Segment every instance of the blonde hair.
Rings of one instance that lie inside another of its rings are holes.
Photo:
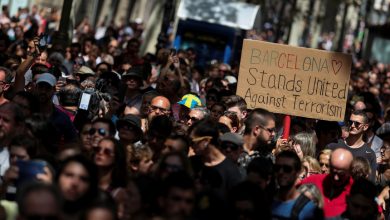
[[[127,146],[128,162],[128,170],[131,170],[131,165],[139,165],[140,162],[144,159],[152,159],[153,155],[153,152],[151,148],[146,144],[133,144]]]
[[[315,172],[319,173],[321,172],[321,168],[319,162],[314,158],[310,156],[305,156],[302,160],[302,165],[305,162],[307,162],[309,165],[312,171],[313,170]]]
[[[327,149],[323,149],[323,151],[322,149],[318,155],[318,158],[323,154],[330,156],[332,151],[333,150]]]

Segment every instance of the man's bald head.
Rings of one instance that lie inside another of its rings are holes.
[[[170,113],[170,110],[171,106],[170,102],[166,97],[162,96],[155,96],[151,101],[149,108],[148,120],[151,121],[155,116],[160,115],[167,115],[167,117]]]
[[[339,168],[349,168],[352,162],[353,158],[353,157],[352,153],[348,150],[342,148],[338,148],[332,152],[330,162],[331,160],[331,165],[336,167]]]
[[[352,163],[353,157],[352,153],[351,152],[347,150],[342,148],[338,148],[332,152],[330,159],[330,173],[333,177],[333,182],[337,185],[341,185],[345,183],[349,180],[350,174],[350,168]]]
[[[166,97],[162,96],[157,96],[153,98],[151,102],[151,105],[166,109],[168,109],[169,110],[171,106],[170,102]]]

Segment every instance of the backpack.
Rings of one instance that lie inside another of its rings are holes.
[[[298,220],[299,216],[300,213],[303,208],[310,200],[308,197],[306,197],[302,192],[297,199],[297,200],[294,204],[290,215],[290,219],[294,220]]]

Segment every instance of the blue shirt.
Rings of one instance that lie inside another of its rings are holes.
[[[274,200],[272,206],[272,219],[275,220],[286,220],[291,218],[291,215],[292,209],[297,199],[286,201],[285,202]],[[317,209],[316,205],[311,201],[309,201],[301,210],[299,214],[298,219],[301,220],[316,219],[316,216],[315,216]]]

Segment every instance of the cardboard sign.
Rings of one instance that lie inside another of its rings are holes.
[[[349,80],[352,60],[350,55],[339,53],[312,49],[295,47],[284,45],[251,40],[244,40],[238,80],[237,94],[245,99],[249,108],[263,108],[275,113],[281,113],[285,114],[318,119],[334,121],[343,121],[346,108],[346,103],[348,92]]]

